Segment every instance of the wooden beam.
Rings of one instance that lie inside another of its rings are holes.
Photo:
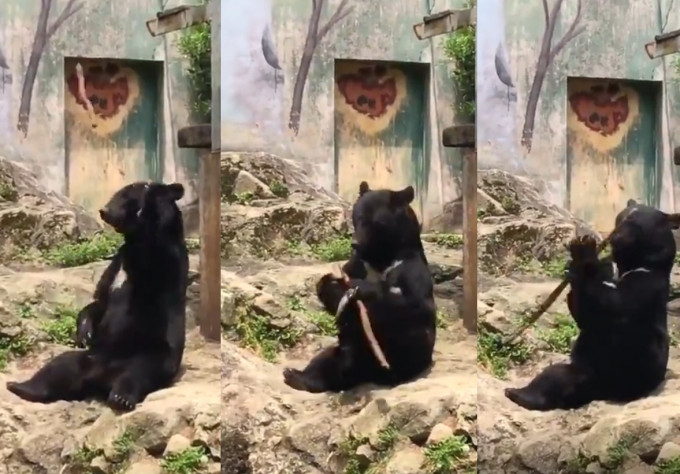
[[[654,41],[645,45],[646,52],[650,59],[658,58],[666,55],[680,52],[680,30],[677,30],[655,36]]]
[[[178,130],[177,135],[178,146],[181,148],[187,148],[212,149],[212,142],[211,138],[212,130],[211,124],[202,124],[183,127]]]
[[[476,145],[476,128],[475,124],[467,124],[465,125],[458,125],[445,128],[442,132],[442,143],[444,147],[461,148],[474,148]]]
[[[478,278],[477,221],[477,163],[476,140],[476,124],[465,124],[445,128],[442,133],[442,143],[446,147],[463,149],[462,184],[463,206],[463,325],[471,333],[477,333],[477,282]]]
[[[199,320],[200,332],[207,341],[219,341],[221,328],[221,306],[220,231],[220,162],[219,153],[211,152],[212,144],[211,136],[212,132],[211,123],[180,128],[177,133],[178,147],[183,148],[193,148],[204,149],[200,158],[198,183],[200,249],[199,260],[200,301]]]
[[[457,10],[446,10],[423,18],[423,22],[417,24],[412,27],[417,38],[421,40],[444,34],[450,33],[458,29],[468,26],[476,24],[476,6],[471,9]]]
[[[150,34],[154,37],[190,27],[194,25],[209,21],[209,17],[206,5],[183,5],[163,11],[157,13],[156,18],[151,19],[146,22],[147,28]]]
[[[201,242],[199,263],[200,267],[200,332],[208,341],[219,341],[221,330],[221,263],[220,248],[221,240],[220,217],[220,189],[221,185],[220,172],[220,151],[206,151],[202,157],[199,170],[199,225]]]

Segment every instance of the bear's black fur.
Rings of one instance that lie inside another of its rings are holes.
[[[646,396],[658,388],[664,379],[669,355],[669,340],[667,324],[667,303],[670,285],[670,275],[676,251],[676,246],[672,230],[678,228],[678,215],[668,215],[656,209],[638,204],[630,200],[627,207],[616,217],[616,227],[611,236],[612,259],[618,269],[618,279],[614,280],[611,262],[598,259],[595,239],[591,236],[574,237],[569,246],[571,261],[568,266],[568,276],[570,291],[567,296],[568,308],[581,332],[572,348],[570,363],[560,363],[549,366],[525,387],[507,389],[504,395],[517,404],[530,410],[574,409],[596,400],[619,402],[629,402]]]
[[[370,190],[366,182],[361,182],[358,201],[353,206],[352,217],[354,228],[352,257],[343,267],[343,271],[350,279],[347,285],[342,279],[331,274],[324,275],[317,284],[317,294],[325,309],[332,315],[336,314],[341,300],[349,288],[357,289],[355,298],[363,302],[367,310],[375,336],[391,368],[382,368],[371,350],[362,328],[356,303],[350,302],[336,321],[338,332],[338,344],[323,350],[313,358],[304,370],[284,369],[284,382],[293,388],[314,393],[329,391],[337,392],[350,389],[364,383],[394,386],[414,378],[431,366],[436,333],[436,309],[433,293],[433,282],[420,238],[420,224],[410,205],[414,198],[414,189],[410,186],[400,191],[382,190]]]
[[[98,283],[93,300],[78,316],[77,343],[89,349],[64,352],[51,360],[30,379],[22,383],[8,382],[7,389],[27,401],[47,403],[59,400],[81,400],[89,398],[104,398],[112,409],[131,410],[150,393],[170,385],[179,371],[185,344],[186,289],[188,282],[188,254],[183,234],[182,215],[176,203],[185,193],[182,185],[138,182],[127,185],[117,192],[100,212],[102,219],[124,236],[124,242]],[[125,279],[119,289],[112,283],[124,272]]]

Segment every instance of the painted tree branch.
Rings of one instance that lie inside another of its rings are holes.
[[[292,103],[289,118],[289,128],[297,136],[300,124],[302,103],[307,78],[316,49],[320,42],[334,26],[347,16],[352,11],[353,7],[347,7],[348,0],[342,0],[331,17],[323,26],[319,27],[322,12],[323,12],[326,0],[312,0],[312,12],[310,18],[302,56],[300,62],[294,85]]]
[[[582,7],[581,0],[577,0],[577,13],[567,32],[553,48],[552,42],[557,21],[559,17],[563,0],[557,0],[549,12],[547,0],[542,0],[543,9],[546,22],[546,28],[543,35],[540,53],[537,61],[536,70],[528,98],[521,142],[527,152],[531,151],[538,102],[546,75],[555,58],[569,42],[584,31],[584,27],[577,28],[581,18],[581,11]]]
[[[64,9],[55,21],[50,25],[48,25],[49,18],[52,5],[52,0],[41,0],[41,9],[39,14],[35,32],[34,39],[22,87],[22,92],[17,125],[17,129],[22,132],[24,137],[27,137],[32,101],[32,95],[38,70],[39,64],[45,48],[49,40],[64,22],[76,13],[83,7],[83,3],[76,3],[76,0],[70,0]]]

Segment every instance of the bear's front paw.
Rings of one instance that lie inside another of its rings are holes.
[[[78,321],[78,324],[76,329],[75,342],[76,347],[82,348],[86,348],[91,346],[93,337],[93,325],[91,319],[88,317],[84,317]]]
[[[573,261],[579,263],[581,262],[597,260],[597,242],[594,236],[587,234],[575,237],[569,242],[569,251]]]
[[[322,298],[322,295],[328,294],[329,290],[334,289],[340,289],[341,291],[345,291],[349,288],[342,277],[339,277],[331,273],[328,273],[321,278],[317,283],[316,288],[317,297]]]

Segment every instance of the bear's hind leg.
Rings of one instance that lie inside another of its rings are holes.
[[[557,409],[573,409],[578,408],[598,398],[594,388],[593,379],[587,371],[573,364],[562,363],[549,366],[540,373],[526,386],[522,388],[509,388],[505,390],[505,396],[518,405],[528,410],[545,411]]]
[[[71,401],[82,400],[90,396],[85,380],[85,376],[91,364],[87,351],[68,351],[57,356],[50,360],[29,379],[23,382],[7,382],[6,387],[10,392],[27,401],[39,403],[50,403],[62,400]]]
[[[287,368],[283,371],[284,381],[288,386],[297,390],[313,393],[321,393],[327,391],[338,392],[351,389],[364,381],[361,377],[359,371],[352,367],[352,357],[348,350],[336,345],[325,348],[316,355],[303,370]]]
[[[165,354],[144,354],[125,361],[122,370],[113,367],[119,362],[111,363],[111,372],[120,372],[113,381],[107,402],[112,409],[122,411],[131,411],[152,392],[170,385],[176,373],[171,357]]]

